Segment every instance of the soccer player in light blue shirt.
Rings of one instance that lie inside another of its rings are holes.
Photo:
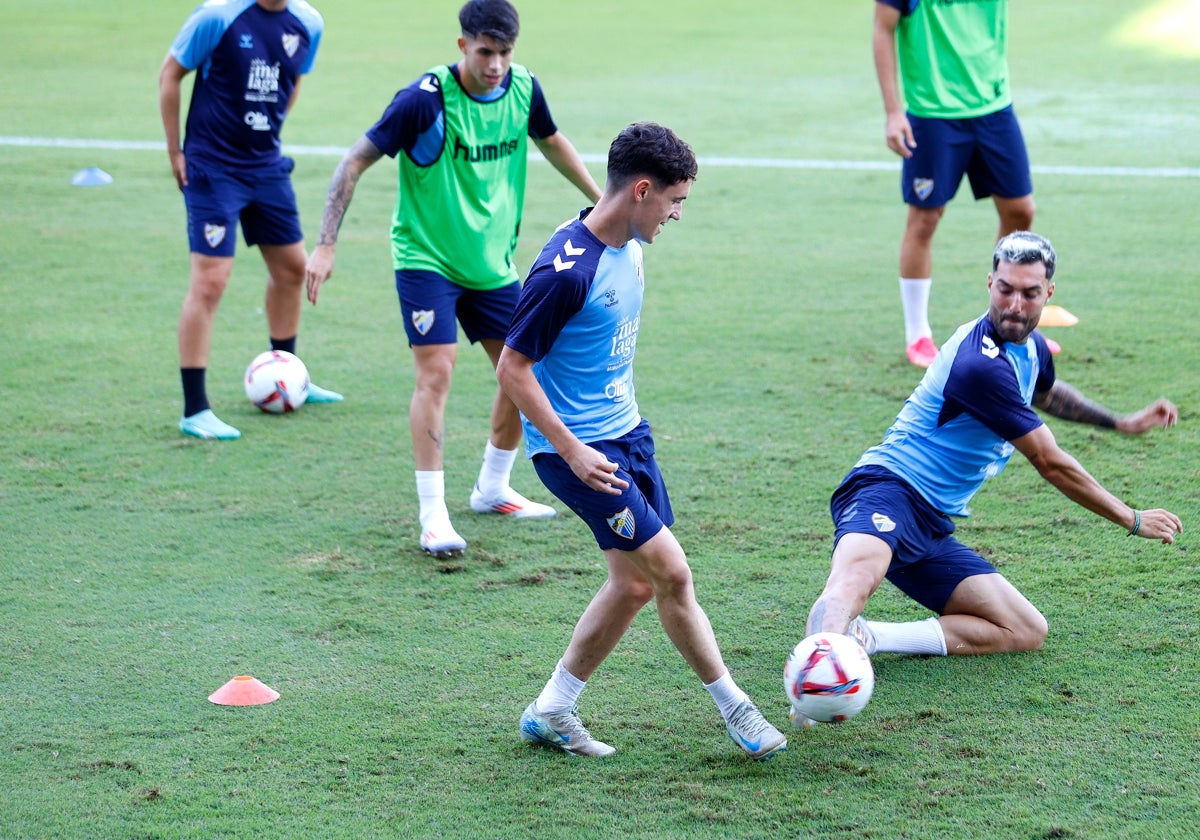
[[[1178,410],[1163,398],[1130,415],[1119,416],[1058,379],[1046,340],[1035,330],[1044,306],[1053,294],[1056,254],[1047,239],[1024,230],[1003,237],[995,248],[988,277],[989,307],[985,315],[959,328],[943,347],[880,444],[866,451],[835,492],[830,506],[836,527],[831,575],[809,614],[807,632],[850,633],[871,653],[980,654],[1040,649],[1049,630],[1044,616],[984,558],[955,539],[952,516],[968,516],[970,500],[985,480],[1001,472],[1014,450],[1024,455],[1045,479],[1072,501],[1126,529],[1130,535],[1171,543],[1182,528],[1180,517],[1164,509],[1135,510],[1112,494],[1061,448],[1034,408],[1056,417],[1134,435],[1176,423]],[[867,600],[884,578],[937,615],[924,620],[897,624],[864,620],[860,614]]]
[[[706,615],[696,600],[688,560],[669,527],[675,521],[655,455],[649,424],[640,416],[633,386],[633,361],[640,329],[644,280],[641,244],[653,242],[665,223],[679,218],[698,168],[692,149],[666,127],[638,122],[623,130],[610,146],[606,189],[594,208],[559,228],[536,260],[523,288],[496,372],[503,388],[522,413],[528,450],[539,476],[549,489],[589,525],[605,557],[609,576],[579,619],[566,650],[540,695],[520,716],[521,739],[577,755],[606,756],[615,749],[591,736],[577,713],[577,701],[592,673],[615,647],[641,609],[655,599],[663,628],[718,705],[732,741],[749,757],[762,760],[786,748],[786,737],[766,720],[728,673]]]

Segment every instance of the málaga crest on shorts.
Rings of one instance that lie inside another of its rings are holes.
[[[418,332],[422,336],[427,334],[434,324],[435,314],[434,310],[413,310],[411,318],[414,327]]]
[[[226,233],[226,226],[206,223],[204,227],[204,236],[206,241],[210,247],[215,248],[224,240]]]
[[[913,189],[918,198],[922,200],[926,199],[932,194],[934,187],[934,180],[929,178],[914,178],[912,183]]]
[[[872,513],[872,522],[877,531],[884,533],[892,532],[896,527],[896,523],[886,515],[879,513]]]
[[[633,539],[636,529],[636,523],[634,517],[628,506],[621,511],[611,517],[606,518],[607,523],[612,531],[619,536],[625,539]]]

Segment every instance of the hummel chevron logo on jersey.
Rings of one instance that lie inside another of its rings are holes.
[[[440,89],[437,78],[431,75],[426,75],[421,81],[419,86],[421,90],[431,93],[437,93]]]
[[[991,359],[995,359],[998,355],[999,349],[991,337],[984,335],[982,341],[981,351],[983,355]]]
[[[557,273],[571,268],[575,265],[576,260],[562,260],[563,254],[570,257],[576,257],[586,253],[586,248],[575,248],[569,239],[564,243],[563,253],[555,256],[554,263]]]

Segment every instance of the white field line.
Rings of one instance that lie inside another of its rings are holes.
[[[771,158],[718,157],[700,157],[699,162],[705,166],[732,168],[873,171],[893,171],[899,168],[899,162]],[[1150,167],[1035,165],[1031,168],[1035,174],[1113,177],[1200,178],[1200,168],[1178,167]],[[134,141],[0,136],[0,146],[46,148],[66,148],[123,151],[165,151],[165,144],[161,141]],[[315,156],[340,157],[347,151],[344,147],[322,146],[285,145],[283,151],[292,156]],[[590,163],[604,163],[607,157],[596,154],[580,154],[584,161]],[[530,160],[542,160],[540,153],[530,153]]]

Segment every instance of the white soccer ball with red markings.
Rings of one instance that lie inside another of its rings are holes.
[[[842,722],[857,715],[869,703],[874,687],[874,672],[868,654],[858,642],[849,636],[833,633],[816,633],[802,640],[788,657],[784,669],[784,687],[796,715],[820,722]]]
[[[244,379],[245,392],[249,400],[262,411],[277,414],[291,412],[302,406],[307,398],[310,382],[308,372],[303,362],[295,355],[285,351],[271,350],[258,355],[247,368]]]

